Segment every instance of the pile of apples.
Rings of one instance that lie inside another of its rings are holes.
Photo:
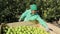
[[[5,34],[50,34],[43,29],[38,27],[26,26],[19,26],[17,27],[8,27],[10,28],[6,27],[7,30],[3,30],[5,31]]]

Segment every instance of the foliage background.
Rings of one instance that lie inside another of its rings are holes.
[[[38,14],[39,13],[41,17],[47,21],[58,18],[60,17],[60,0],[0,0],[0,23],[5,22],[13,22],[18,21],[19,16],[18,18],[18,16],[22,14],[26,9],[29,9],[29,5],[34,2],[36,3],[38,7],[38,12],[39,10]]]

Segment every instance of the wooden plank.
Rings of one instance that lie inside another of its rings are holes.
[[[34,22],[17,22],[13,23],[8,23],[7,25],[11,27],[15,27],[27,25],[27,26],[31,26],[42,27],[41,25],[33,23]]]
[[[57,33],[55,34],[60,34],[60,28],[57,28],[59,27],[52,25],[54,24],[47,23],[49,27],[50,28],[54,31],[53,32]]]
[[[51,31],[50,30],[50,34],[57,34],[55,32]]]

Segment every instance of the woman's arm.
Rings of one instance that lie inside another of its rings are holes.
[[[37,19],[37,21],[43,26],[46,28],[48,28],[48,26],[44,20],[42,19],[41,18],[38,14]]]
[[[27,13],[31,12],[28,10],[27,10],[21,15],[19,20],[22,20],[26,17]]]

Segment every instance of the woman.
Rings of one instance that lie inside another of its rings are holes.
[[[30,4],[30,9],[25,11],[21,16],[19,20],[20,21],[22,20],[27,21],[38,21],[40,25],[41,24],[44,28],[45,27],[46,30],[49,31],[49,29],[45,21],[41,19],[41,18],[37,13],[37,5],[36,4],[32,4],[31,6]]]

